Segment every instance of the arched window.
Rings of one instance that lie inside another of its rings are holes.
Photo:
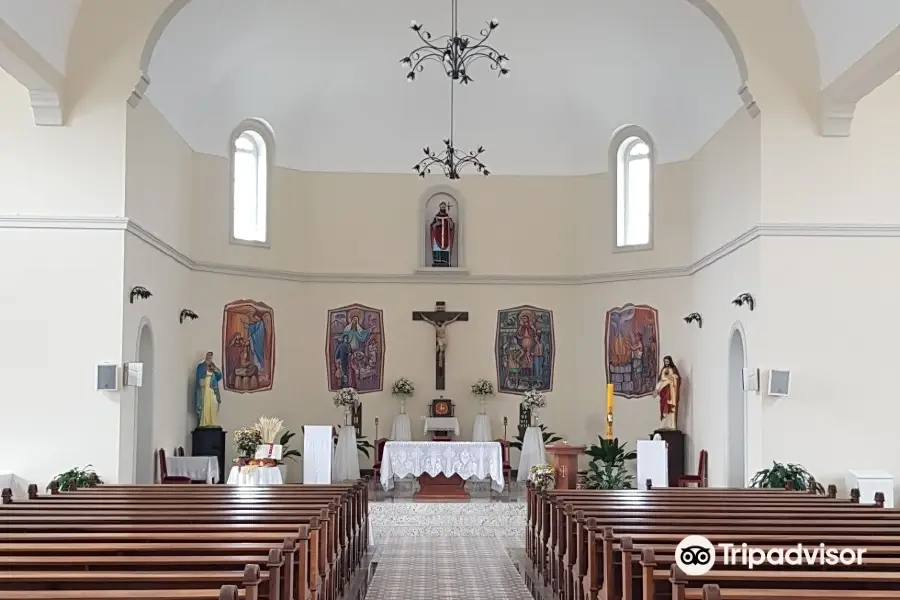
[[[260,120],[254,119],[242,123],[235,131],[231,138],[232,192],[231,238],[233,243],[268,246],[268,217],[269,183],[272,165],[272,154],[274,139],[269,126]]]
[[[616,205],[616,247],[624,249],[648,249],[652,247],[653,195],[653,147],[649,135],[639,128],[630,126],[620,130],[613,138],[611,153],[615,160],[614,170]]]

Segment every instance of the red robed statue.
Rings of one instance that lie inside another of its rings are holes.
[[[430,226],[430,237],[432,249],[433,267],[451,267],[451,254],[454,241],[455,225],[453,220],[447,212],[448,206],[446,202],[439,203],[439,210],[433,219]]]

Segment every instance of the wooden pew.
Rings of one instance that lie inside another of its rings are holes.
[[[749,590],[741,589],[731,589],[721,590],[717,584],[706,584],[698,593],[692,590],[686,596],[685,600],[847,600],[895,600],[900,599],[900,590],[828,590],[827,594],[820,589],[753,589]]]
[[[233,585],[224,585],[218,589],[186,589],[178,590],[162,589],[94,590],[87,593],[83,590],[25,591],[0,591],[0,600],[85,600],[89,598],[93,600],[245,600],[245,592]]]
[[[183,550],[202,532],[204,540],[212,539],[209,534],[220,535],[232,542],[259,534],[264,543],[283,542],[284,534],[297,536],[297,530],[288,525],[308,516],[312,526],[319,517],[328,531],[329,514],[314,516],[314,506],[334,502],[336,496],[342,498],[344,511],[339,522],[333,513],[331,530],[337,537],[334,544],[325,544],[326,553],[333,552],[337,557],[322,570],[321,589],[316,590],[318,575],[309,578],[314,598],[335,598],[345,583],[350,570],[358,568],[367,545],[367,495],[365,486],[355,484],[332,486],[273,486],[265,488],[227,488],[223,486],[167,486],[163,495],[156,486],[107,486],[52,495],[48,497],[39,496],[35,489],[29,490],[33,501],[4,506],[10,510],[0,526],[10,532],[4,538],[12,544],[27,539],[32,551],[41,552],[35,546],[50,545],[57,541],[79,539],[75,543],[95,549],[107,543],[120,544],[133,543],[141,538],[150,538],[155,541],[140,540],[139,545],[155,544]],[[94,562],[110,564],[110,557],[94,557]],[[320,560],[302,561],[312,568],[321,564]],[[173,562],[164,556],[146,562]],[[306,599],[306,592],[298,589],[297,597]],[[17,557],[19,564],[27,563],[27,558]],[[179,541],[165,543],[160,540],[174,538]],[[200,564],[199,555],[192,558],[194,564]],[[331,578],[328,569],[333,566],[335,572]],[[328,507],[336,513],[335,503]],[[272,578],[268,570],[265,578]],[[283,593],[283,585],[276,592]]]

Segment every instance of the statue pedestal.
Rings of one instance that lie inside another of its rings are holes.
[[[220,427],[198,428],[192,431],[192,456],[214,456],[218,458],[219,472],[219,477],[218,482],[222,484],[226,482],[225,454],[226,444],[226,432]]]
[[[546,453],[552,457],[551,460],[556,470],[556,489],[563,490],[571,490],[576,488],[578,473],[578,467],[577,463],[579,455],[585,452],[586,448],[583,446],[576,446],[557,442],[557,443],[544,446]]]
[[[680,478],[685,474],[685,434],[679,430],[673,429],[656,429],[651,436],[651,439],[657,435],[668,444],[668,485],[671,487],[678,487]]]

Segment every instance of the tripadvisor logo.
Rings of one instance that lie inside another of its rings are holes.
[[[716,547],[706,537],[695,535],[684,538],[677,546],[675,553],[675,563],[687,576],[700,576],[709,572],[715,564],[717,547],[721,551],[723,567],[740,565],[750,569],[766,564],[774,566],[835,566],[839,564],[845,566],[862,565],[865,548],[839,548],[827,546],[823,543],[813,546],[796,545],[766,549],[755,547],[751,547],[746,544],[721,543]]]

